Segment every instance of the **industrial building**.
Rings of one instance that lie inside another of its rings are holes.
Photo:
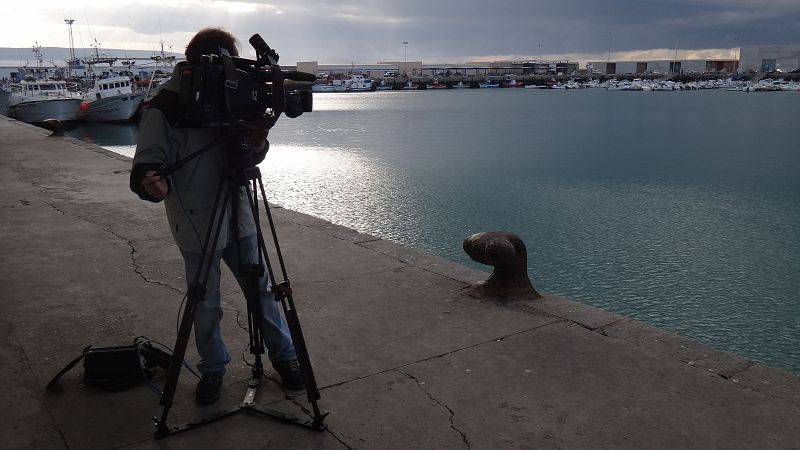
[[[591,74],[681,74],[704,73],[743,73],[747,72],[764,73],[779,71],[787,73],[800,70],[800,45],[781,45],[777,46],[758,46],[742,47],[736,50],[739,58],[729,59],[662,60],[640,61],[621,61],[591,62],[587,64],[587,72]]]
[[[751,71],[760,73],[773,72],[784,72],[786,73],[800,70],[800,45],[783,45],[779,46],[757,46],[741,47],[740,52],[740,60],[739,71]]]
[[[737,60],[712,60],[695,59],[691,60],[667,60],[633,61],[587,62],[587,73],[601,75],[624,74],[643,75],[712,73],[736,73]]]

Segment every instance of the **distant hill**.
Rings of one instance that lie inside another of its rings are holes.
[[[13,62],[16,64],[33,63],[36,61],[31,47],[24,48],[0,48],[0,61],[7,62]],[[130,58],[148,58],[160,53],[152,50],[101,49],[99,49],[101,56],[116,57],[121,59]],[[44,61],[51,61],[57,65],[62,66],[66,65],[65,61],[70,58],[70,49],[58,47],[42,47],[41,51]],[[95,50],[91,48],[76,48],[74,51],[77,58],[86,58],[95,55]],[[166,52],[166,56],[174,56],[178,59],[182,59],[184,55],[180,53],[170,52]]]

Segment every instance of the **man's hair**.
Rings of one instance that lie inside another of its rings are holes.
[[[228,32],[221,28],[213,27],[209,27],[203,29],[196,33],[187,46],[185,52],[186,59],[189,64],[199,64],[201,55],[214,54],[219,54],[219,47],[225,48],[229,52],[231,56],[238,56],[238,40]]]

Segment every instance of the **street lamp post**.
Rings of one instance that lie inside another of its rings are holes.
[[[542,53],[542,48],[543,44],[538,44],[538,47],[537,56],[539,60],[539,63],[541,63]],[[536,75],[538,71],[536,70],[538,69],[537,64],[536,57],[534,60],[534,74]]]

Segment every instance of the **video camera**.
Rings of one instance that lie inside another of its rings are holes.
[[[185,112],[185,119],[202,127],[232,127],[256,129],[264,127],[265,121],[273,117],[275,121],[282,112],[292,119],[312,110],[312,94],[308,85],[305,90],[290,81],[314,82],[316,78],[313,74],[294,71],[282,71],[278,63],[279,56],[257,33],[248,40],[256,51],[256,60],[232,56],[222,47],[219,54],[203,55],[199,64],[184,66],[181,71],[181,84],[179,96],[179,104]]]

